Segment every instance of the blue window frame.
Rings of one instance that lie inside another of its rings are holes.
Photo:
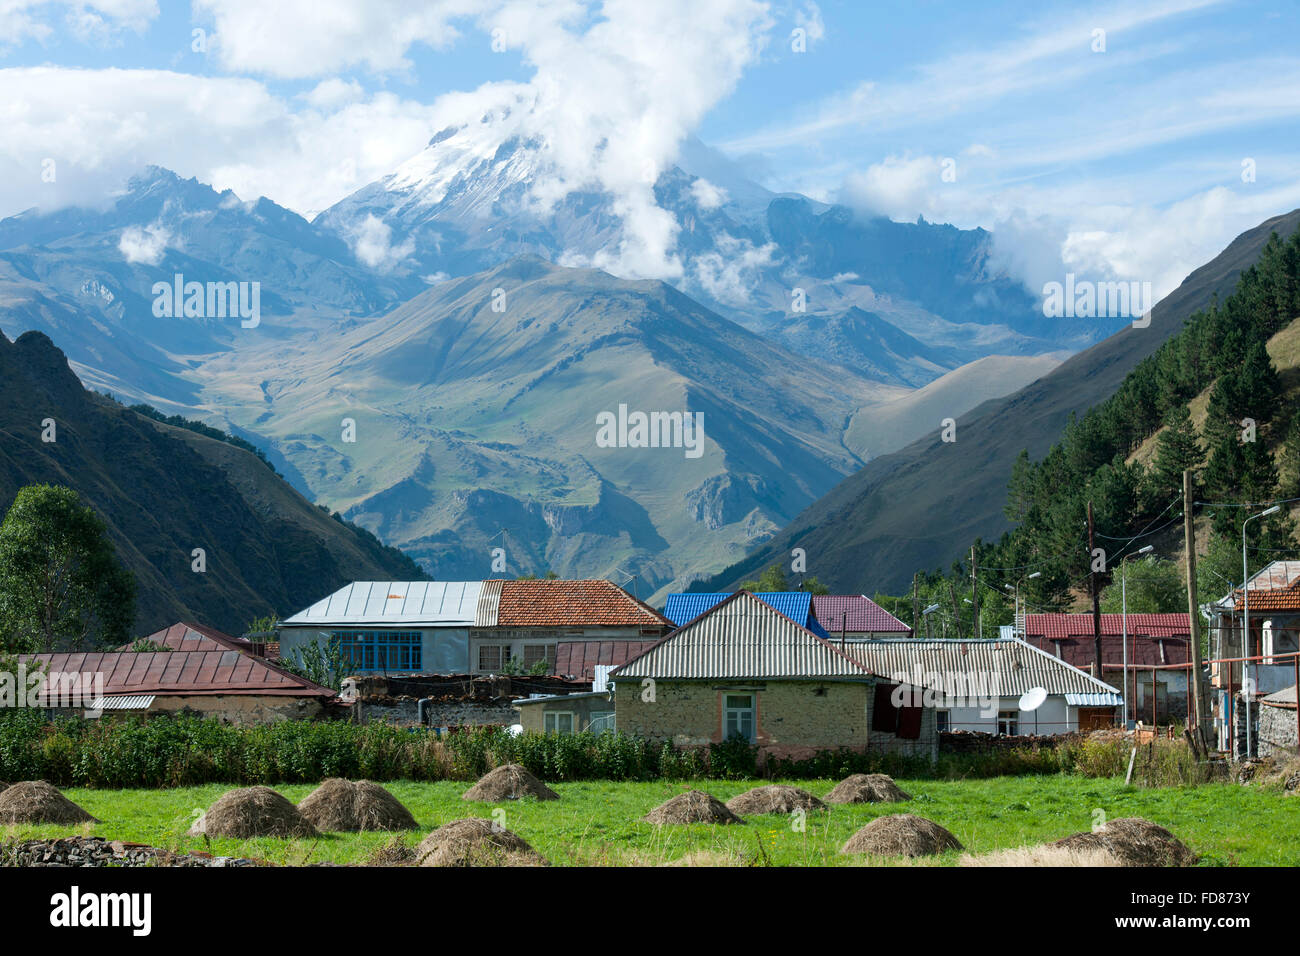
[[[366,631],[335,631],[332,636],[338,643],[344,658],[353,670],[389,672],[416,671],[422,669],[422,637],[419,631],[370,630]]]

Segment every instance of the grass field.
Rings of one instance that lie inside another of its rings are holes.
[[[756,784],[746,781],[552,783],[560,801],[503,803],[504,825],[526,839],[555,865],[655,865],[688,857],[698,863],[819,866],[886,862],[838,855],[839,846],[864,823],[886,813],[910,812],[932,819],[951,830],[970,852],[979,853],[1054,840],[1091,827],[1096,809],[1110,818],[1139,815],[1165,826],[1203,857],[1203,865],[1300,865],[1300,799],[1260,788],[1226,783],[1152,789],[1125,788],[1120,782],[1063,775],[958,781],[899,780],[914,799],[902,804],[833,805],[827,814],[809,814],[803,833],[785,815],[751,816],[744,826],[653,826],[638,821],[649,809],[694,785],[725,801]],[[66,790],[67,796],[104,822],[75,829],[53,826],[3,828],[5,838],[51,837],[78,832],[181,850],[207,850],[219,855],[257,857],[273,863],[296,865],[316,862],[361,863],[392,838],[389,834],[328,834],[316,840],[213,839],[210,847],[185,833],[196,815],[230,787],[212,785],[168,790]],[[409,846],[440,824],[465,816],[491,817],[495,805],[462,801],[465,782],[396,783],[386,785],[410,809],[423,829],[405,836]],[[787,781],[824,797],[834,780]],[[295,803],[315,788],[307,784],[277,788]],[[954,865],[961,854],[951,851],[934,862]]]

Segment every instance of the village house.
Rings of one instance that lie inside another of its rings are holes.
[[[933,709],[908,704],[896,707],[890,695],[893,685],[818,635],[749,592],[740,591],[725,598],[610,674],[618,731],[670,742],[679,747],[707,747],[737,736],[757,746],[760,762],[772,756],[800,760],[822,750],[881,751],[936,756],[938,743]]]
[[[832,638],[852,641],[900,638],[909,638],[913,635],[912,628],[864,595],[812,595],[811,600],[814,616]]]
[[[1040,613],[1024,615],[1024,640],[1031,645],[1104,681],[1111,688],[1122,689],[1124,682],[1125,632],[1127,628],[1128,696],[1129,720],[1147,723],[1167,723],[1187,718],[1190,654],[1190,625],[1187,613],[1128,613],[1126,625],[1123,614],[1105,613],[1101,616],[1102,662],[1097,669],[1093,614]],[[1016,636],[1011,625],[1002,628],[1003,638]]]
[[[551,733],[562,734],[588,732],[596,733],[616,729],[615,707],[611,691],[606,690],[560,695],[540,696],[517,700],[514,704],[520,715],[520,725],[525,732]]]
[[[475,582],[354,582],[280,623],[280,653],[288,657],[314,642],[323,647],[336,642],[356,674],[474,674],[555,672],[563,650],[566,668],[588,670],[603,657],[613,661],[616,649],[607,645],[628,641],[641,647],[668,632],[672,623],[613,583],[604,580],[495,580]]]
[[[938,732],[975,732],[1005,736],[1028,735],[1054,735],[1115,725],[1121,700],[1115,689],[1060,658],[1013,637],[995,640],[959,639],[897,639],[845,642],[844,652],[874,673],[887,677],[895,684],[926,688],[926,705],[934,708]],[[1036,710],[1020,710],[1021,697],[1040,688],[1046,697]]]
[[[1247,581],[1249,601],[1249,640],[1242,646],[1247,602],[1241,589],[1236,589],[1204,609],[1209,617],[1209,641],[1211,700],[1220,749],[1245,754],[1248,736],[1253,742],[1266,716],[1261,699],[1290,688],[1297,680],[1296,650],[1300,649],[1300,561],[1274,561]],[[1249,708],[1243,702],[1243,689],[1248,679],[1255,689]],[[1248,711],[1252,719],[1249,736],[1245,722]]]
[[[58,712],[101,712],[105,717],[118,713],[155,714],[186,712],[243,725],[323,717],[327,704],[337,693],[285,670],[247,651],[223,645],[225,641],[239,641],[210,629],[198,630],[194,625],[180,624],[158,634],[169,634],[179,649],[152,652],[58,653],[20,655],[19,661],[30,670],[39,667],[45,676],[40,694],[46,708]]]

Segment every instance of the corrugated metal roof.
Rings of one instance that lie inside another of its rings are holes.
[[[912,628],[863,595],[812,595],[813,613],[833,638],[842,630],[848,633],[897,633],[910,634]]]
[[[586,640],[588,641],[557,642],[554,674],[561,676],[569,676],[577,680],[594,680],[596,666],[601,665],[619,666],[636,657],[654,645],[657,640]]]
[[[499,579],[483,581],[476,609],[475,622],[475,627],[496,627],[498,623],[499,608],[504,581]]]
[[[475,625],[483,582],[359,582],[351,583],[284,621],[285,625],[350,626],[374,624],[388,625],[465,627]]]
[[[108,697],[101,697],[93,701],[89,709],[94,710],[147,710],[153,703],[156,695],[119,695]]]
[[[752,592],[755,596],[792,620],[821,637],[826,638],[830,637],[812,612],[811,594],[807,592]],[[682,626],[732,596],[725,593],[682,593],[669,595],[665,605],[664,615],[677,626]]]
[[[667,679],[759,679],[841,677],[869,679],[870,671],[751,593],[742,591],[732,595],[653,645],[649,650],[611,673],[613,679],[642,678]]]
[[[1026,615],[1026,633],[1030,636],[1040,636],[1052,639],[1083,637],[1091,639],[1094,632],[1094,622],[1092,613],[1032,613]],[[1127,631],[1130,637],[1139,636],[1188,637],[1190,631],[1189,618],[1185,612],[1173,613],[1128,613],[1127,618]],[[1104,613],[1100,616],[1102,637],[1110,636],[1118,638],[1124,633],[1124,615],[1117,613]]]
[[[39,661],[47,677],[56,674],[78,676],[83,695],[95,694],[105,696],[152,694],[167,695],[214,694],[333,697],[336,692],[281,669],[260,658],[232,650],[138,653],[68,653],[19,655],[24,662]],[[61,684],[51,689],[56,695]]]
[[[1035,687],[1041,687],[1053,695],[1072,693],[1113,693],[1113,688],[1079,669],[1018,639],[993,640],[957,639],[946,640],[892,639],[846,642],[843,652],[874,672],[890,679],[952,693],[952,679],[959,675],[983,675],[991,681],[996,680],[997,696],[1018,696]]]
[[[1071,706],[1099,707],[1112,706],[1117,706],[1123,703],[1123,697],[1117,693],[1068,693],[1064,695],[1066,703]]]

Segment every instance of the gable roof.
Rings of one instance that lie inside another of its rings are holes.
[[[496,621],[486,626],[513,627],[545,626],[554,627],[625,627],[648,628],[658,631],[671,626],[672,622],[612,582],[601,579],[574,580],[546,579],[500,581],[499,604]],[[498,584],[490,580],[486,585]]]
[[[1274,561],[1249,579],[1247,587],[1251,612],[1284,611],[1300,611],[1300,561]],[[1242,611],[1244,604],[1243,591],[1239,588],[1232,592],[1231,597],[1235,610]]]
[[[1115,694],[1115,689],[1072,665],[1017,638],[988,639],[892,639],[846,642],[843,652],[883,677],[902,683],[908,683],[953,693],[952,684],[955,675],[980,675],[994,684],[998,696],[1018,696],[1035,687],[1041,687],[1054,695],[1072,695]]]
[[[343,626],[380,625],[390,626],[465,627],[475,624],[482,582],[358,581],[347,585],[283,621],[285,625]]]
[[[812,595],[812,603],[815,616],[833,637],[842,629],[849,633],[882,633],[893,632],[910,634],[913,629],[864,595]]]
[[[170,647],[172,651],[204,651],[233,649],[252,654],[253,643],[241,637],[234,637],[211,627],[185,622],[179,622],[142,638],[156,645]],[[130,652],[134,641],[116,649],[120,652]]]
[[[135,653],[65,653],[21,655],[20,659],[29,664],[40,661],[47,675],[54,673],[81,675],[85,690],[106,695],[250,695],[334,697],[336,692],[270,664],[264,660],[232,649]],[[102,687],[93,684],[97,675],[102,675]]]
[[[801,591],[780,592],[749,592],[776,610],[820,637],[829,637],[813,612],[812,595]],[[732,594],[725,592],[708,593],[685,593],[669,594],[665,604],[664,614],[675,626],[682,626],[726,600]]]
[[[647,651],[612,672],[612,678],[697,679],[872,678],[868,669],[750,592],[738,591],[652,645]]]

